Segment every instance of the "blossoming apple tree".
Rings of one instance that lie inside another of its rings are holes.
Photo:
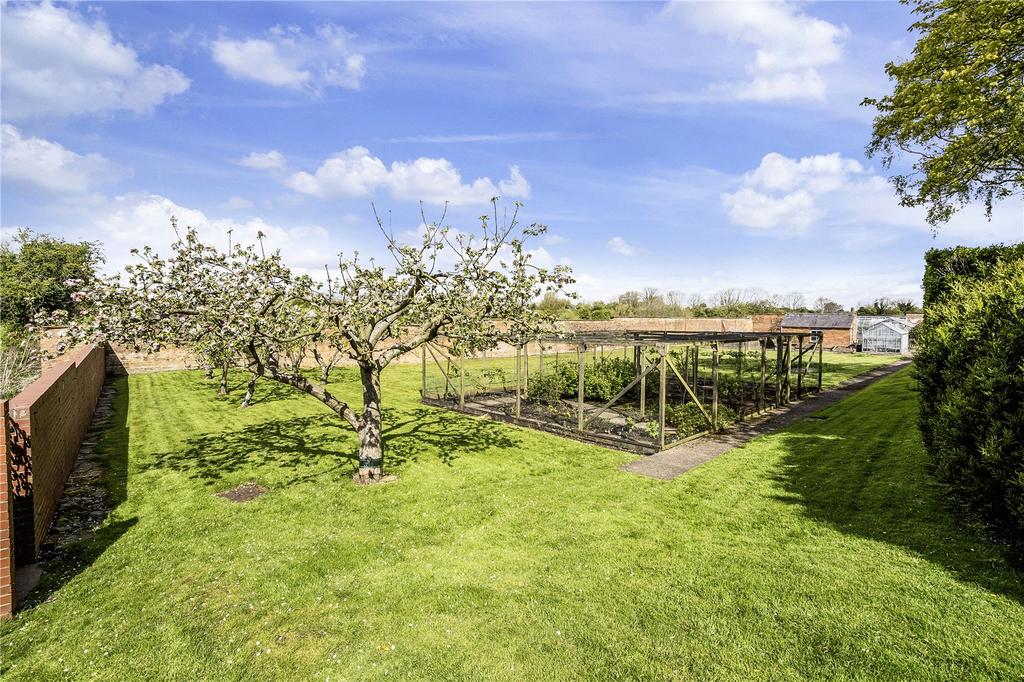
[[[192,227],[179,234],[170,256],[164,259],[148,247],[139,252],[140,261],[124,269],[123,275],[98,280],[79,293],[87,313],[67,323],[72,340],[101,339],[156,351],[163,345],[182,345],[207,355],[242,356],[253,377],[284,383],[320,401],[357,432],[359,444],[357,482],[376,482],[384,476],[384,444],[382,439],[381,372],[396,359],[437,338],[461,353],[489,349],[501,342],[521,342],[542,333],[553,320],[533,302],[548,292],[557,292],[573,281],[567,266],[537,267],[526,244],[547,229],[540,224],[521,224],[518,205],[500,220],[497,200],[492,201],[493,213],[481,217],[477,231],[457,232],[440,220],[423,226],[414,244],[400,243],[377,218],[390,259],[387,263],[341,254],[335,268],[326,268],[323,279],[292,273],[277,252],[267,254],[253,246],[236,245],[225,252],[203,242]],[[359,369],[362,386],[362,410],[356,409],[298,370],[298,363],[287,360],[297,348],[318,347],[354,360]]]

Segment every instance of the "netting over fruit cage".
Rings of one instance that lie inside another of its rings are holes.
[[[620,449],[644,453],[655,452],[709,432],[716,431],[821,388],[822,349],[819,337],[811,334],[671,332],[593,332],[545,338],[474,355],[456,356],[439,343],[422,347],[422,397],[425,402],[508,421]]]

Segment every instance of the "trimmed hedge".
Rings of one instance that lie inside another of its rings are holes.
[[[1024,244],[978,248],[933,249],[927,253],[924,283],[925,320],[920,326],[918,351],[914,362],[921,398],[920,427],[938,476],[953,488],[957,495],[1009,540],[1018,555],[1024,547]]]

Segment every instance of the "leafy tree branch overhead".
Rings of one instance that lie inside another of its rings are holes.
[[[887,64],[886,71],[895,85],[892,93],[881,98],[866,98],[862,104],[878,109],[868,155],[879,155],[886,168],[905,157],[911,162],[909,171],[896,173],[891,179],[903,206],[926,206],[928,222],[936,229],[970,201],[983,201],[990,218],[994,203],[1024,192],[1024,2],[979,2],[972,0],[916,0],[915,14],[920,18],[909,29],[920,33],[911,60]]]
[[[441,220],[424,225],[418,244],[402,244],[378,222],[392,262],[383,263],[341,254],[336,269],[326,268],[323,280],[290,272],[277,252],[266,254],[262,247],[236,245],[225,253],[203,242],[192,227],[180,234],[167,259],[147,247],[140,252],[141,261],[125,268],[123,275],[100,279],[76,294],[86,313],[67,322],[71,340],[101,339],[143,347],[152,352],[168,344],[185,346],[210,359],[242,356],[252,375],[248,395],[256,378],[265,378],[291,386],[319,400],[359,434],[360,482],[379,480],[384,474],[380,374],[393,360],[440,337],[458,352],[483,350],[504,342],[518,343],[537,336],[549,327],[553,317],[533,304],[543,294],[562,291],[572,280],[567,266],[546,269],[533,265],[526,242],[547,230],[540,224],[522,225],[517,204],[506,218],[500,218],[496,199],[492,214],[481,216],[479,228],[471,233],[453,230]],[[363,390],[363,406],[359,411],[330,393],[324,385],[309,380],[291,360],[297,347],[321,345],[358,363]]]

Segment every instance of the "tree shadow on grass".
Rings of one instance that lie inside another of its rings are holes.
[[[292,468],[296,474],[288,478],[288,485],[308,481],[329,474],[355,471],[358,463],[356,435],[342,419],[330,413],[310,416],[273,420],[235,430],[204,434],[188,439],[181,448],[152,455],[152,460],[141,464],[141,470],[166,469],[180,472],[195,480],[215,482],[237,472],[265,467]],[[427,457],[436,457],[449,466],[461,455],[481,453],[493,448],[515,448],[519,442],[503,425],[427,408],[414,408],[399,415],[395,410],[385,410],[385,468],[393,468]],[[324,467],[324,457],[335,462]],[[320,466],[310,470],[319,461]]]
[[[393,410],[385,414],[385,458],[395,465],[418,460],[425,456],[434,456],[450,467],[459,456],[481,454],[493,449],[516,449],[521,443],[514,430],[505,425],[440,409],[424,407],[415,407],[402,414],[400,420]]]
[[[201,376],[194,381],[193,385],[198,391],[215,395],[217,399],[235,403],[240,407],[244,396],[249,376],[234,371],[229,374],[228,395],[219,395],[220,378],[219,373],[212,379],[207,379]],[[257,381],[251,405],[287,400],[301,394],[290,386],[264,378]]]
[[[171,451],[153,454],[151,460],[142,464],[140,470],[162,469],[180,472],[192,479],[213,482],[239,471],[272,466],[301,470],[324,457],[337,458],[337,466],[328,469],[351,467],[355,459],[354,436],[348,431],[350,437],[339,443],[339,436],[344,436],[339,418],[327,414],[302,417],[273,420],[232,430],[203,434],[190,438],[179,448]],[[303,480],[304,476],[296,475],[291,482]]]
[[[788,493],[776,498],[800,506],[811,519],[828,524],[844,533],[906,548],[922,558],[942,566],[962,581],[974,583],[992,592],[1024,603],[1024,574],[1009,565],[997,547],[972,528],[967,528],[955,517],[944,496],[943,487],[928,473],[927,458],[919,443],[907,442],[904,435],[880,432],[867,438],[850,436],[841,420],[824,419],[798,431],[779,434],[785,449],[781,470],[775,477]]]

